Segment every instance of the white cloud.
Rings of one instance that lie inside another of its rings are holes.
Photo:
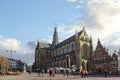
[[[119,25],[120,13],[120,0],[87,0],[89,1],[85,0],[86,1],[81,0],[77,0],[76,5],[77,6],[81,6],[81,9],[83,6],[85,10],[86,8],[86,13],[84,14],[87,14],[83,16],[85,16],[81,21],[81,19],[76,21],[77,25],[76,24],[72,26],[70,30],[69,28],[64,34],[73,34],[73,32],[76,26],[81,25],[85,25],[86,27],[86,31],[87,29],[88,34],[93,36],[93,42],[95,46],[97,43],[98,38],[100,38],[100,39],[104,46],[110,47],[111,49],[115,49],[120,47],[117,45],[120,45],[119,42],[120,35],[119,37],[118,35],[116,39],[115,37],[116,33],[117,33],[117,36],[120,31],[119,29],[120,23]]]
[[[11,49],[17,51],[21,50],[20,46],[21,44],[21,42],[15,39],[7,38],[4,37],[0,38],[0,45],[1,43],[0,47],[1,49],[6,50],[10,50]]]
[[[66,0],[69,2],[76,2],[78,0]]]
[[[89,0],[87,7],[89,11],[89,12],[85,19],[84,18],[84,22],[87,26],[88,28],[89,26],[89,31],[91,31],[91,32],[93,35],[93,36],[97,38],[98,37],[99,37],[104,41],[102,42],[107,43],[105,39],[108,38],[106,39],[111,39],[112,36],[113,36],[112,34],[117,33],[115,32],[120,32],[119,27],[120,11],[120,0],[119,2],[117,1],[116,3],[116,0],[108,0],[110,1],[104,0],[91,0],[90,2]],[[94,35],[95,33],[97,35]],[[111,37],[110,34],[111,35],[112,35]],[[115,45],[114,43],[113,45]]]
[[[16,52],[12,52],[12,58],[17,59],[24,61],[29,64],[32,64],[34,61],[34,55],[35,41],[30,41],[28,42],[26,47],[29,47],[25,49],[21,47],[22,43],[18,40],[14,38],[8,38],[1,35],[0,36],[0,56],[4,56],[10,58],[11,58],[10,54],[11,56],[10,52],[11,48],[13,51],[17,51]],[[8,53],[7,51],[8,49]]]
[[[78,5],[74,8],[78,8],[77,9],[82,7],[79,5]]]

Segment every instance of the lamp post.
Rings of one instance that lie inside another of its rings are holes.
[[[12,60],[12,53],[15,52],[17,51],[15,51],[11,49],[12,50],[7,50],[5,51],[10,52],[11,63],[10,70],[12,73],[12,63],[13,65]]]

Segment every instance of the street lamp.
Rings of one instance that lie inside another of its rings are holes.
[[[11,49],[12,50],[6,50],[6,51],[11,53],[10,56],[11,60],[11,64],[10,71],[12,71],[12,53],[15,52],[17,51],[15,51]]]

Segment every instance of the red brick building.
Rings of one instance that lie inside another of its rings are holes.
[[[115,53],[112,54],[112,60],[111,58],[110,65],[112,74],[117,74],[118,72],[118,55]]]
[[[91,71],[96,73],[97,74],[103,74],[105,70],[106,71],[110,71],[111,70],[110,65],[111,57],[108,53],[108,52],[102,45],[99,39],[98,40],[97,45],[95,50],[93,56],[91,64],[92,64],[91,67]]]

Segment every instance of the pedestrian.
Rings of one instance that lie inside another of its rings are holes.
[[[69,72],[70,71],[66,69],[66,74],[68,78]]]
[[[80,69],[78,68],[76,69],[76,73],[79,77],[80,73],[79,75]]]
[[[42,76],[43,78],[44,75],[44,69],[41,70]]]
[[[51,80],[51,77],[53,73],[53,69],[51,67],[49,71],[50,80]]]
[[[55,70],[54,69],[52,75],[54,78],[55,74]]]
[[[81,74],[82,74],[82,78],[86,77],[85,76],[85,71],[86,70],[82,69]]]
[[[38,76],[40,76],[40,69],[36,72],[38,72]]]
[[[64,67],[63,72],[64,78],[66,74],[66,69]]]
[[[88,77],[88,71],[86,69],[85,73],[85,77]]]
[[[54,69],[50,68],[49,73],[50,76],[52,76],[53,72],[53,70]]]
[[[109,74],[111,78],[112,72],[113,71],[109,71]]]
[[[105,69],[105,77],[107,77],[107,71]]]
[[[29,75],[31,75],[31,71],[30,70],[28,71]]]

